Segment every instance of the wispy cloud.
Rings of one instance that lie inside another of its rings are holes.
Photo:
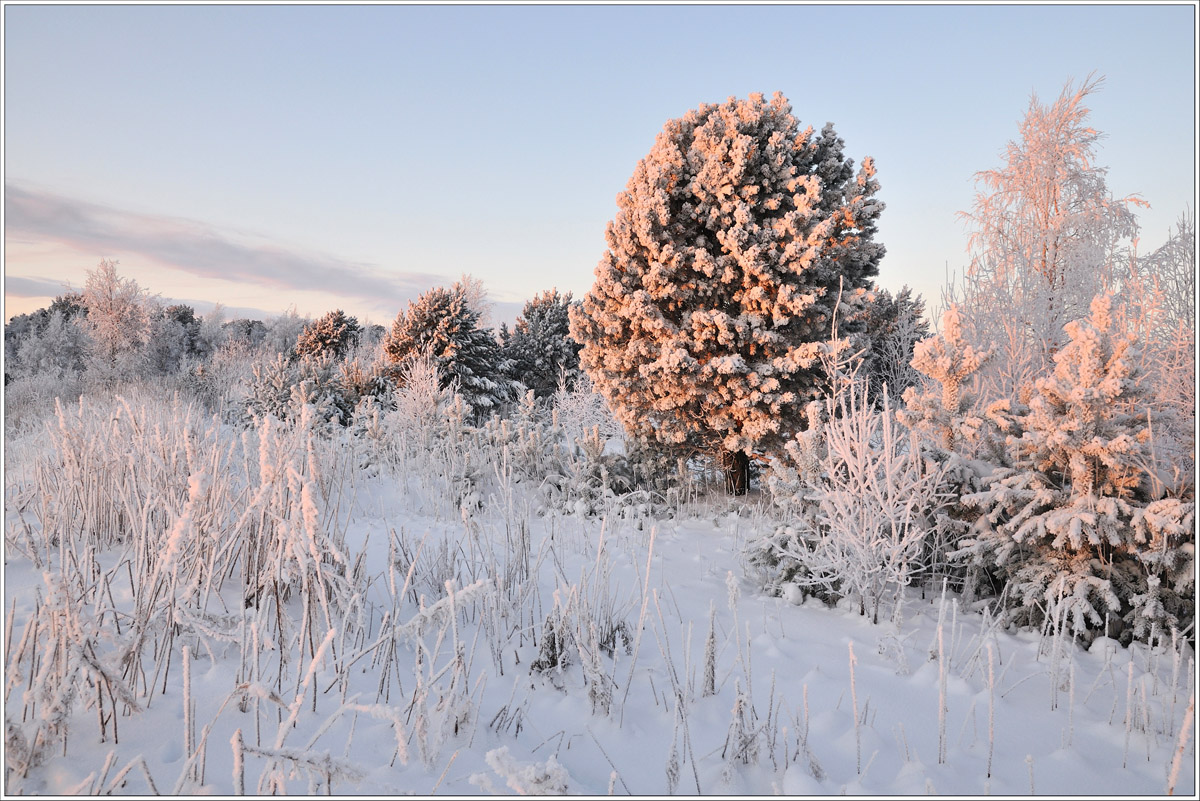
[[[16,297],[31,298],[56,297],[64,294],[68,290],[63,283],[49,280],[19,276],[6,276],[4,283],[4,294]]]
[[[39,238],[105,254],[138,254],[200,278],[245,282],[280,290],[314,290],[362,300],[379,308],[396,309],[428,288],[446,281],[444,276],[414,272],[384,273],[373,265],[344,261],[328,255],[302,253],[271,245],[251,244],[239,240],[236,235],[193,220],[133,212],[9,184],[5,184],[5,233],[24,238]],[[36,279],[9,278],[7,290],[15,294],[32,289]],[[60,286],[52,294],[62,293]]]

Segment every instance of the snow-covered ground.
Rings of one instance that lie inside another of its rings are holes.
[[[850,603],[839,608],[763,596],[741,558],[745,544],[781,522],[764,497],[701,496],[639,518],[611,502],[594,517],[548,510],[497,450],[464,497],[446,451],[366,461],[354,446],[260,426],[250,434],[135,406],[68,411],[48,429],[6,443],[5,647],[6,794],[119,793],[408,793],[761,794],[1126,795],[1195,794],[1194,656],[1186,644],[1127,648],[1102,638],[1085,650],[1065,639],[1001,631],[935,589],[910,588],[896,623],[873,624]],[[127,495],[106,504],[81,499],[94,492]],[[119,539],[95,533],[107,524],[128,533]],[[179,480],[154,489],[154,471]],[[272,581],[254,585],[252,563]],[[273,542],[287,553],[256,553]]]

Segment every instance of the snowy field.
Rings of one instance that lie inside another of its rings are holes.
[[[648,506],[605,495],[574,498],[546,491],[542,427],[513,423],[480,431],[460,429],[436,409],[369,420],[356,434],[263,423],[242,432],[166,400],[85,401],[5,442],[5,793],[408,794],[792,794],[1195,795],[1194,654],[1185,642],[1126,648],[1102,638],[1085,650],[1067,639],[1001,631],[935,586],[908,588],[901,610],[875,626],[850,603],[838,608],[763,595],[743,557],[745,545],[783,522],[764,496],[683,495]]]

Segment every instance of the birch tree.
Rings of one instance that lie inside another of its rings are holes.
[[[132,278],[121,277],[117,272],[117,260],[102,260],[95,270],[88,271],[82,301],[89,311],[83,320],[91,340],[89,369],[108,379],[128,378],[140,369],[139,358],[149,339],[152,327],[151,302],[147,292]]]
[[[995,377],[994,397],[1011,397],[1048,369],[1054,354],[1063,344],[1064,323],[1085,315],[1091,298],[1119,282],[1122,246],[1134,239],[1139,231],[1133,208],[1148,205],[1136,195],[1115,198],[1106,185],[1107,169],[1097,164],[1097,147],[1104,135],[1088,124],[1089,109],[1084,102],[1103,85],[1103,78],[1090,76],[1077,88],[1069,82],[1055,101],[1046,105],[1034,94],[1019,128],[1020,137],[1007,143],[1004,166],[975,174],[978,191],[972,211],[960,213],[971,229],[970,244],[971,260],[960,304],[971,312],[977,343],[995,342],[1000,350],[994,365],[1005,372]]]

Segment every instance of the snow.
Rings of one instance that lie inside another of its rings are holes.
[[[14,770],[11,746],[6,748],[6,794],[29,794],[272,791],[369,795],[539,792],[585,794],[992,794],[1148,795],[1165,793],[1183,726],[1186,742],[1174,792],[1196,794],[1195,737],[1187,711],[1196,682],[1193,653],[1099,639],[1086,651],[1066,640],[998,630],[987,616],[963,610],[951,593],[908,588],[898,626],[887,613],[876,626],[852,604],[830,609],[815,599],[765,596],[743,569],[743,548],[784,522],[762,496],[702,496],[639,519],[610,504],[600,516],[548,512],[519,483],[483,497],[482,508],[463,508],[427,474],[384,466],[373,475],[322,464],[323,490],[304,475],[294,536],[342,537],[347,578],[323,601],[297,589],[283,603],[285,626],[263,630],[264,613],[244,605],[239,581],[228,581],[198,610],[194,597],[178,597],[180,633],[169,641],[174,660],[157,674],[152,655],[142,656],[150,692],[137,691],[138,711],[124,709],[101,733],[94,685],[81,670],[64,745],[55,739],[25,777]],[[25,549],[6,547],[4,602],[7,629],[5,718],[10,730],[32,731],[22,712],[32,680],[20,641],[37,606],[51,603],[62,564],[51,550],[40,567]],[[127,611],[134,606],[119,549],[97,554],[96,571],[112,578],[112,604]],[[110,612],[91,640],[103,666],[119,675],[118,646]],[[556,620],[566,653],[542,672],[530,669],[546,652],[546,620]],[[714,622],[714,693],[703,692],[710,613]],[[7,502],[8,542],[21,518],[33,520],[28,508]],[[75,605],[81,631],[108,602]],[[10,502],[27,473],[9,466],[5,483]],[[170,543],[196,529],[180,516]],[[281,667],[279,655],[299,642],[303,648]],[[189,649],[189,682],[182,667],[183,645]],[[108,715],[112,701],[105,691],[100,715]]]

